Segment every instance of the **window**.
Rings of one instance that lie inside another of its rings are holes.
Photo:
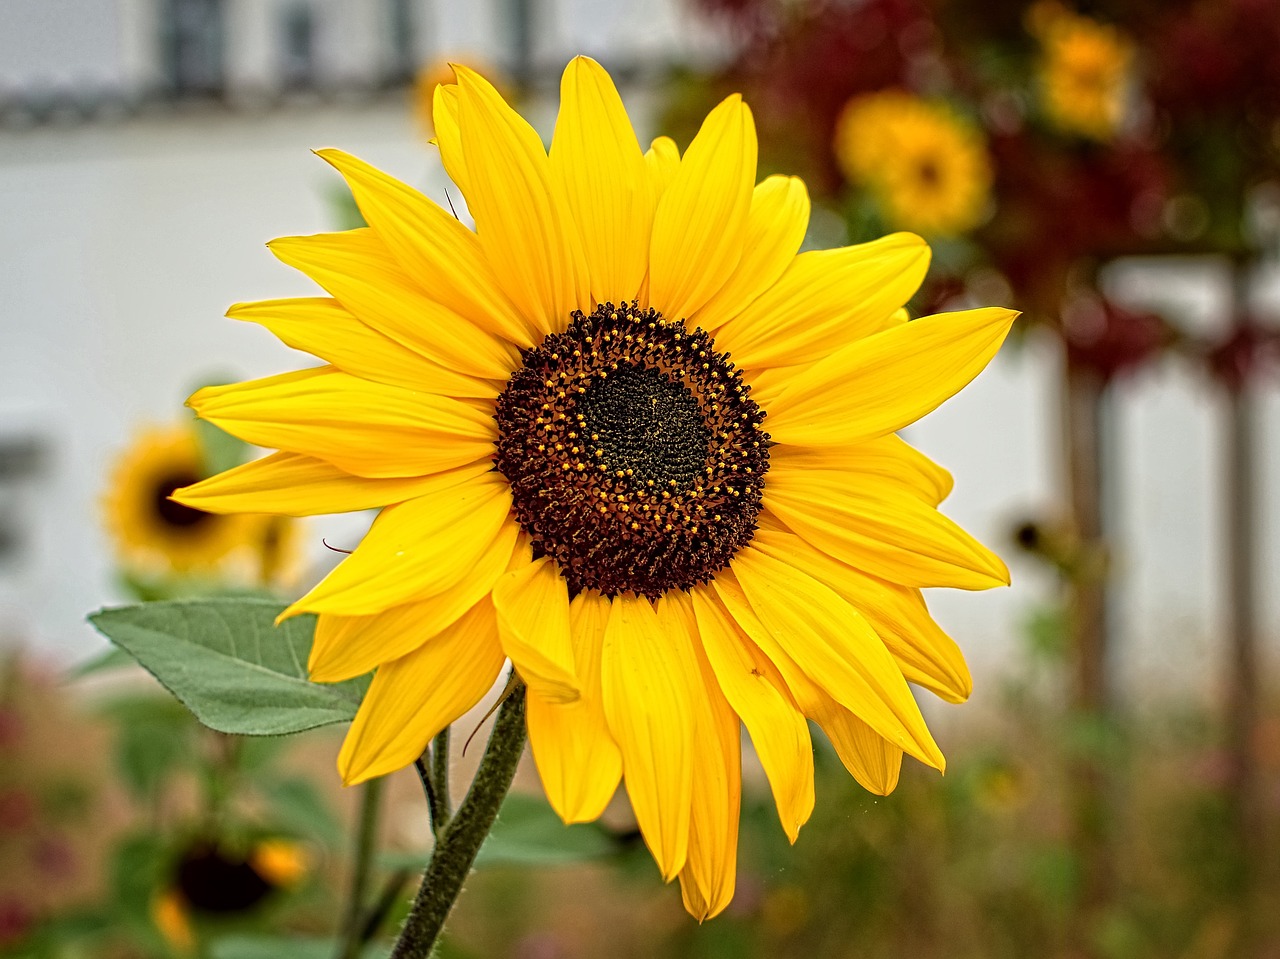
[[[281,34],[281,75],[284,86],[288,89],[304,89],[314,87],[317,81],[316,58],[316,35],[314,11],[310,3],[293,3],[284,10]]]
[[[224,0],[161,0],[161,33],[162,61],[167,82],[171,90],[178,95],[217,95],[223,92],[225,81],[224,52],[225,41]]]

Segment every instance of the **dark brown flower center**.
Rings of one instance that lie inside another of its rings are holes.
[[[199,477],[190,473],[171,473],[158,479],[152,488],[152,500],[156,516],[163,524],[182,529],[194,527],[214,518],[213,514],[178,503],[168,498],[174,491],[197,482]]]
[[[495,466],[510,482],[517,519],[533,540],[535,555],[555,558],[573,593],[594,588],[610,596],[629,591],[655,599],[669,589],[686,589],[712,578],[754,534],[768,462],[769,437],[761,428],[765,413],[750,399],[740,373],[706,333],[637,306],[604,304],[588,316],[576,311],[568,328],[528,352],[497,402],[498,439]]]

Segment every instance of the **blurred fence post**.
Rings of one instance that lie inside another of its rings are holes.
[[[1239,862],[1242,891],[1248,893],[1265,855],[1259,812],[1256,761],[1254,751],[1258,719],[1259,669],[1256,605],[1257,520],[1255,479],[1257,467],[1254,401],[1252,395],[1249,289],[1252,275],[1250,259],[1237,257],[1232,262],[1231,291],[1231,333],[1245,345],[1238,361],[1222,379],[1227,388],[1228,409],[1222,465],[1223,473],[1226,568],[1226,630],[1229,644],[1224,707],[1226,742],[1229,762],[1226,801]]]
[[[1068,494],[1071,523],[1081,558],[1066,581],[1071,678],[1070,702],[1073,739],[1069,771],[1072,842],[1079,871],[1079,891],[1069,939],[1076,954],[1089,955],[1093,952],[1093,920],[1111,899],[1114,874],[1112,858],[1109,759],[1102,750],[1102,739],[1109,727],[1111,708],[1108,669],[1109,652],[1104,469],[1107,385],[1104,375],[1090,365],[1066,362],[1064,416]]]

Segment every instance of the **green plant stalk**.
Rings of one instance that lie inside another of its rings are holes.
[[[449,783],[450,749],[450,727],[446,726],[433,740],[431,752],[431,777],[437,810],[435,821],[435,830],[437,834],[444,829],[452,815],[452,804]]]
[[[499,711],[480,766],[463,802],[439,835],[420,888],[390,959],[426,959],[434,946],[480,848],[495,822],[500,807],[511,785],[526,739],[525,712],[525,687],[521,682],[511,690]]]
[[[383,779],[372,779],[362,786],[359,815],[350,885],[345,915],[341,932],[339,959],[356,959],[363,945],[362,934],[366,923],[365,904],[376,843],[383,784]]]

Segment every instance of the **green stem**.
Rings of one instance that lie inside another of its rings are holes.
[[[437,807],[434,822],[436,834],[442,832],[452,815],[452,805],[449,781],[450,751],[450,727],[446,726],[433,740],[431,752],[431,777],[435,802]]]
[[[525,689],[521,683],[510,692],[499,711],[482,761],[465,799],[439,835],[420,888],[390,959],[426,959],[430,954],[484,840],[488,835],[511,784],[525,744]]]
[[[345,916],[343,921],[339,959],[357,959],[362,945],[361,936],[365,923],[365,905],[376,841],[383,781],[378,778],[365,783],[362,788],[358,824],[349,892]]]

